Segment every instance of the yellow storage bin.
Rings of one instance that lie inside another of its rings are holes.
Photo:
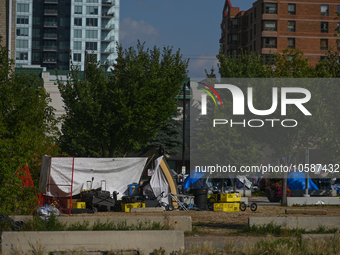
[[[86,209],[86,203],[84,202],[72,202],[72,208],[77,209]]]
[[[121,207],[122,212],[130,212],[130,208],[145,208],[145,203],[123,203],[122,202]]]
[[[223,212],[235,212],[239,211],[239,207],[240,203],[214,203],[214,211]]]
[[[235,202],[240,202],[241,200],[241,194],[237,193],[224,193],[220,194],[220,202],[226,202],[230,203]]]

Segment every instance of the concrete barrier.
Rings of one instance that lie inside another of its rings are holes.
[[[178,251],[184,248],[184,231],[174,230],[166,231],[71,231],[61,231],[39,232],[30,231],[26,232],[3,232],[1,236],[1,250],[4,255],[15,251],[26,254],[33,250],[40,251],[44,254],[57,251],[70,251],[83,250],[91,252],[100,251],[138,250],[144,254],[148,254],[152,253],[154,249],[158,249],[162,248],[169,254],[174,251]]]
[[[142,216],[138,215],[126,216],[114,216],[114,214],[111,216],[59,216],[58,219],[61,223],[73,224],[78,222],[82,224],[85,220],[89,222],[90,228],[95,222],[99,221],[104,223],[108,221],[112,221],[116,224],[126,221],[127,225],[137,224],[141,222],[145,222],[146,221],[151,223],[154,222],[158,222],[162,224],[167,224],[175,230],[192,231],[192,223],[191,216],[169,216],[165,215],[161,216]],[[13,220],[18,221],[22,221],[26,222],[33,218],[30,216],[22,216],[10,216]]]
[[[340,228],[340,217],[250,217],[248,220],[249,227],[255,225],[260,226],[267,225],[271,223],[275,225],[279,225],[283,228],[288,228],[290,229],[299,228],[307,230],[315,230],[322,226],[326,228]]]
[[[313,197],[336,197],[337,195],[337,190],[308,190],[308,194]],[[301,197],[305,194],[305,190],[291,190],[291,197]]]
[[[339,234],[302,234],[301,236],[302,242],[316,241],[320,240],[324,240],[326,241],[335,239],[335,238],[339,239]]]
[[[152,212],[150,213],[159,212],[164,212],[164,208],[162,207],[148,207],[144,208],[140,207],[142,208],[130,208],[130,212],[133,213],[148,213]]]
[[[321,204],[330,205],[340,205],[340,199],[337,197],[287,197],[287,206],[300,205],[316,205],[317,203]]]

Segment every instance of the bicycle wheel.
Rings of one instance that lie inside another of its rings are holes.
[[[243,202],[241,202],[240,205],[240,209],[241,211],[245,211],[246,209],[246,204]]]
[[[250,208],[252,212],[253,211],[256,211],[257,209],[257,204],[256,203],[252,203]]]
[[[217,202],[215,198],[214,197],[210,197],[207,202],[207,204],[208,210],[209,210],[213,211],[214,209],[214,203],[216,203]]]
[[[169,211],[173,211],[174,210],[174,206],[172,205],[167,205],[166,210]]]

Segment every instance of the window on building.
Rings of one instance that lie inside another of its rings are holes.
[[[33,29],[33,37],[35,37],[40,38],[41,34],[40,31],[42,30],[38,29]]]
[[[98,7],[96,6],[87,6],[86,9],[86,14],[95,15],[99,14],[98,13]]]
[[[96,18],[86,18],[86,26],[98,26],[98,19]]]
[[[237,29],[238,27],[238,19],[234,18],[236,19],[232,19],[231,24],[231,28],[233,29]]]
[[[40,41],[38,40],[32,40],[32,49],[40,49]]]
[[[60,18],[59,21],[60,26],[70,27],[69,26],[70,22],[70,18]]]
[[[253,30],[251,28],[249,33],[250,35],[250,40],[252,40],[253,36]]]
[[[16,52],[16,60],[28,60],[28,52]]]
[[[250,24],[254,23],[253,22],[253,13],[251,13],[250,16]]]
[[[295,32],[295,21],[288,21],[288,32]]]
[[[82,2],[82,0],[75,0],[75,2]]]
[[[74,45],[73,49],[76,50],[81,50],[82,42],[80,41],[74,41]]]
[[[17,41],[16,39],[16,48],[28,48],[28,40],[22,40],[18,39]]]
[[[338,16],[340,16],[340,5],[338,5],[337,8]]]
[[[18,15],[17,18],[17,24],[29,24],[29,18],[28,16],[24,16]]]
[[[82,14],[82,6],[75,6],[74,9],[74,14]]]
[[[86,38],[93,38],[97,39],[98,37],[98,31],[96,30],[86,30]]]
[[[327,5],[321,5],[321,16],[328,16],[329,14],[329,6]]]
[[[19,36],[28,36],[28,28],[17,28],[16,31],[16,35]]]
[[[327,50],[328,48],[328,39],[321,39],[320,42],[320,49],[323,50]]]
[[[256,51],[256,41],[254,41],[254,43],[253,50]]]
[[[266,37],[262,38],[262,48],[277,48],[277,38],[275,37]]]
[[[33,17],[33,25],[40,25],[41,23],[41,18],[39,17]]]
[[[340,51],[340,41],[337,41],[337,50]]]
[[[264,3],[264,9],[263,7],[264,13],[269,14],[277,14],[277,3]]]
[[[69,54],[67,53],[59,53],[59,58],[57,59],[61,62],[68,62],[69,60]]]
[[[256,15],[257,9],[255,6],[254,11],[254,20],[256,19],[257,13]]]
[[[97,50],[97,42],[86,42],[86,50]]]
[[[254,34],[255,36],[257,32],[256,29],[256,24],[254,24]]]
[[[288,14],[293,15],[297,14],[296,13],[296,4],[288,4]]]
[[[32,62],[40,62],[40,53],[37,52],[33,52],[32,55]]]
[[[81,62],[81,53],[74,53],[73,56],[73,61]]]
[[[328,33],[328,22],[321,22],[321,33]]]
[[[295,38],[288,38],[288,44],[287,48],[290,49],[295,49]]]
[[[74,38],[82,38],[82,30],[78,29],[74,29]]]
[[[77,26],[82,26],[82,18],[74,18],[74,25]]]
[[[98,3],[98,0],[86,0],[87,3]]]
[[[19,3],[17,3],[17,10],[15,11],[20,12],[29,12],[29,4]]]
[[[236,34],[229,34],[229,44],[238,44],[238,35]]]
[[[69,42],[64,41],[66,42],[60,41],[59,42],[59,49],[64,50],[66,50],[70,48]]]
[[[277,21],[275,20],[264,20],[263,23],[263,31],[277,31]]]
[[[320,61],[325,60],[327,60],[327,56],[320,56]]]

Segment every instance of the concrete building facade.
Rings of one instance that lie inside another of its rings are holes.
[[[339,16],[335,13],[340,11],[340,0],[259,0],[253,3],[253,7],[246,11],[240,11],[238,7],[232,7],[230,0],[226,0],[224,6],[221,27],[222,30],[220,42],[223,48],[224,54],[239,54],[242,50],[248,52],[254,51],[266,56],[277,52],[282,53],[284,49],[300,49],[309,60],[311,64],[315,64],[324,57],[330,47],[332,47],[336,50],[340,50],[340,43],[334,35],[336,29],[340,23],[340,19],[335,19]]]
[[[83,71],[85,67],[85,57],[93,57],[104,66],[111,66],[116,58],[116,42],[119,41],[119,16],[120,0],[17,0],[16,23],[16,50],[15,55],[16,67],[28,65],[38,65],[45,67],[49,70],[70,70],[71,61]]]
[[[2,36],[2,38],[1,45],[5,47],[9,50],[9,57],[12,59],[16,58],[15,57],[15,32],[16,10],[16,0],[0,0],[0,36]]]

